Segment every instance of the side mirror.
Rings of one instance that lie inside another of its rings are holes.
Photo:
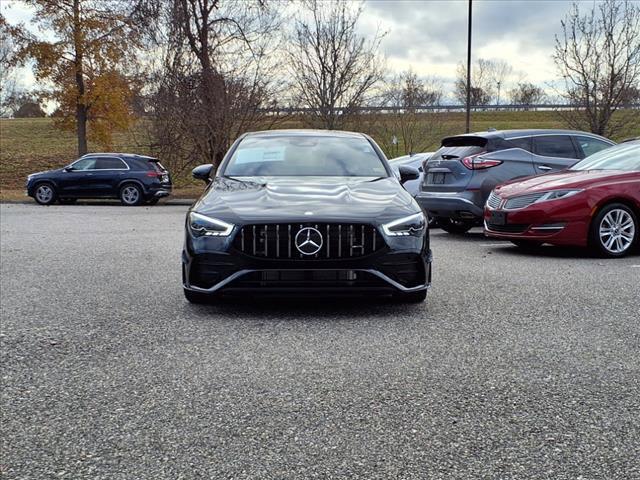
[[[74,170],[74,167],[70,165],[67,166],[62,169],[66,172],[70,172]]]
[[[398,169],[400,176],[400,183],[403,184],[408,181],[413,180],[419,179],[420,175],[418,170],[413,167],[405,165],[401,165]]]
[[[210,178],[213,167],[213,164],[204,164],[198,166],[192,170],[192,176],[196,179],[201,180],[208,184],[211,182],[211,178]]]

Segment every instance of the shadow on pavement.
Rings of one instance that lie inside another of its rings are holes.
[[[184,300],[185,309],[189,310],[191,314],[202,315],[209,315],[214,314],[218,311],[224,311],[225,315],[278,317],[282,319],[293,319],[310,315],[321,318],[331,319],[342,318],[346,319],[367,317],[392,316],[401,312],[402,316],[412,312],[426,311],[429,299],[425,302],[415,303],[404,303],[388,298],[371,298],[365,297],[343,298],[320,297],[309,299],[299,298],[273,297],[237,298],[229,297],[215,300],[209,304],[191,304]]]

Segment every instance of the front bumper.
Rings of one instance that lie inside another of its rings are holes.
[[[261,294],[277,294],[347,296],[369,295],[375,293],[382,295],[417,292],[427,290],[431,283],[431,272],[432,254],[428,248],[421,244],[416,248],[394,249],[387,247],[378,252],[363,257],[325,260],[259,259],[235,250],[230,241],[219,238],[197,239],[207,241],[214,249],[194,244],[188,233],[182,257],[183,285],[185,289],[205,293],[216,293],[224,295]],[[398,241],[410,242],[414,239],[403,238]]]
[[[453,192],[449,193],[445,192],[432,193],[426,192],[421,192],[415,197],[420,207],[432,217],[439,217],[466,220],[472,220],[481,221],[483,214],[483,207],[477,205],[483,205],[484,201],[478,197],[479,192],[464,191],[462,192]]]
[[[557,245],[568,245],[586,247],[588,243],[588,233],[591,221],[590,206],[579,199],[568,199],[559,205],[555,202],[546,202],[518,210],[508,210],[492,209],[486,206],[484,216],[484,232],[487,237],[509,240],[526,240]],[[499,211],[507,213],[507,223],[503,225],[496,225],[491,223],[491,211]]]

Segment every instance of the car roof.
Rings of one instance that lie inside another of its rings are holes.
[[[366,136],[362,133],[348,131],[334,130],[310,129],[277,129],[273,130],[269,130],[252,132],[247,132],[242,136],[258,136],[262,137],[277,136],[307,136],[311,135],[314,136],[337,137],[366,138]]]
[[[128,153],[104,152],[91,152],[93,153],[88,153],[79,158],[82,158],[88,156],[115,156],[125,158],[144,160],[153,161],[157,161],[158,159],[154,157],[143,155]]]
[[[492,130],[476,132],[466,134],[456,135],[457,136],[473,136],[487,138],[498,138],[507,139],[530,136],[551,135],[574,135],[587,136],[604,140],[609,142],[613,141],[599,135],[583,131],[560,129],[507,129],[503,130]]]

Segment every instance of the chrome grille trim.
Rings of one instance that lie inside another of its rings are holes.
[[[275,224],[255,224],[242,226],[233,241],[234,248],[248,255],[264,259],[275,258],[298,260],[326,260],[342,258],[355,258],[371,254],[385,247],[384,239],[376,227],[370,224],[352,223],[289,223]],[[313,255],[303,255],[295,246],[295,239],[298,232],[305,227],[312,227],[322,234],[325,246]]]
[[[504,208],[507,210],[512,210],[521,209],[531,205],[539,199],[545,194],[543,193],[533,193],[535,194],[530,194],[513,197],[506,200]]]
[[[496,194],[492,191],[489,196],[487,203],[488,206],[493,209],[497,209],[499,208],[502,201],[502,199]]]

